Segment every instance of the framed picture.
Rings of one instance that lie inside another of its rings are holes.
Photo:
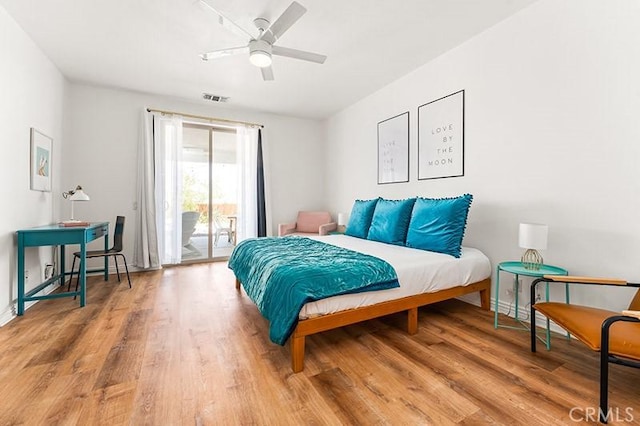
[[[30,186],[31,190],[51,192],[52,184],[51,172],[52,170],[52,139],[35,129],[31,127],[30,138],[31,143],[30,150]]]
[[[378,123],[378,184],[409,182],[409,111]]]
[[[418,180],[464,176],[464,89],[418,107]]]

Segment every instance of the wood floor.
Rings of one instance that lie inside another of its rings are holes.
[[[113,277],[107,282],[91,277],[85,309],[69,298],[41,302],[0,330],[0,425],[108,424],[167,425],[256,424],[262,425],[387,424],[495,424],[522,425],[596,423],[581,421],[598,403],[598,357],[578,342],[555,337],[552,350],[530,354],[527,332],[493,328],[493,314],[456,300],[421,309],[418,335],[406,335],[404,313],[308,337],[305,370],[298,374],[291,373],[289,349],[272,344],[268,338],[268,325],[245,294],[234,289],[234,277],[224,263],[178,267],[156,272],[133,274],[133,290]],[[640,424],[640,369],[612,366],[610,399],[616,415],[610,424]]]

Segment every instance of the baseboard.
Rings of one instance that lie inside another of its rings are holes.
[[[16,315],[15,316],[14,306],[12,303],[0,316],[0,327],[4,326],[5,325],[11,321]]]
[[[473,305],[476,306],[481,307],[479,294],[475,293],[477,294],[467,294],[460,296],[456,298],[460,300]]]
[[[13,300],[11,304],[0,316],[0,327],[4,326],[12,320],[17,317],[17,300]],[[37,294],[42,295],[46,295],[51,293],[61,286],[58,284],[52,284],[44,289]],[[25,312],[31,307],[40,301],[38,300],[34,301],[29,301],[25,303]]]
[[[155,269],[145,269],[134,266],[129,265],[128,267],[129,273],[154,270]],[[117,273],[116,267],[110,264],[108,271],[108,275],[116,275]],[[124,265],[120,264],[119,267],[120,274],[126,276],[126,270]],[[103,274],[103,272],[95,272],[91,273],[88,273],[87,276],[99,276]],[[77,273],[77,267],[74,275],[74,277]],[[88,267],[88,269],[92,269],[92,267]],[[162,269],[160,268],[154,268],[157,269]]]
[[[16,312],[15,302],[0,315],[0,327],[5,325],[17,316]],[[500,300],[498,303],[498,312],[505,315],[515,318],[515,311],[511,303]],[[457,299],[476,306],[480,306],[480,300],[477,294],[468,294],[457,297]],[[521,321],[529,323],[529,310],[528,305],[524,307],[519,307],[519,316]],[[540,325],[546,324],[546,317],[536,312],[536,322]],[[567,333],[551,321],[550,326],[550,330],[563,334]],[[59,286],[59,283],[46,288],[43,294],[48,294],[56,290]],[[38,302],[38,301],[25,302],[25,311]],[[134,266],[129,268],[129,272],[148,271]],[[116,267],[109,267],[109,275],[117,274]],[[491,298],[490,309],[495,311],[495,299]],[[91,276],[97,276],[103,273],[92,273]],[[126,271],[120,270],[121,274],[126,274]]]
[[[5,311],[0,314],[0,327],[4,326],[17,316],[17,302],[15,299],[10,306]],[[54,291],[61,286],[58,284],[54,284],[47,287],[39,294],[45,295]],[[25,303],[25,312],[31,307],[39,301],[30,301]],[[116,275],[117,273],[115,266],[110,266],[108,271],[109,275]],[[147,270],[142,269],[135,267],[129,267],[129,273]],[[124,273],[126,280],[126,271],[123,265],[120,269],[121,277]],[[88,276],[97,276],[102,275],[102,271],[94,273],[88,274]]]
[[[512,303],[511,303],[500,300],[498,302],[498,310],[499,314],[503,314],[515,319],[515,311]],[[528,304],[525,306],[519,306],[519,320],[526,323],[530,323],[530,308]],[[470,304],[477,306],[480,306],[479,295],[469,294],[458,297],[458,299]],[[536,312],[536,323],[538,327],[544,327],[546,324],[546,317],[538,312]],[[550,322],[550,330],[564,335],[567,332],[552,322]],[[495,299],[491,298],[490,309],[495,312]]]
[[[17,302],[15,299],[10,306],[5,309],[5,311],[0,314],[0,327],[4,326],[17,316]],[[40,294],[45,295],[54,291],[61,286],[58,284],[53,284],[42,291]],[[129,273],[144,271],[148,271],[150,269],[143,269],[133,266],[129,266]],[[31,307],[39,301],[30,301],[25,303],[25,312]],[[116,275],[117,273],[115,266],[110,266],[108,271],[109,275]],[[120,267],[121,278],[123,274],[126,280],[126,271],[124,267]],[[102,271],[94,273],[88,274],[88,276],[98,276],[102,275]]]

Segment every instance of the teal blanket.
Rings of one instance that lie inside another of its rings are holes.
[[[299,313],[305,303],[337,295],[370,291],[399,287],[396,273],[392,266],[378,258],[304,237],[267,237],[245,240],[238,244],[231,255],[228,264],[264,317],[270,321],[270,339],[275,343],[283,345],[296,327]]]

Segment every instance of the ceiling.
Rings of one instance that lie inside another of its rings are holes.
[[[201,102],[203,92],[229,97],[230,106],[293,116],[322,119],[346,107],[536,1],[527,0],[298,0],[309,11],[278,40],[277,45],[328,55],[327,61],[322,65],[276,56],[273,61],[275,81],[263,81],[259,69],[250,64],[246,55],[231,56],[207,62],[200,60],[199,53],[244,45],[246,41],[219,25],[213,12],[196,0],[0,0],[1,4],[71,82],[81,82],[151,93]],[[253,18],[262,16],[273,22],[290,4],[292,0],[207,0],[216,8],[245,29],[254,31]]]

